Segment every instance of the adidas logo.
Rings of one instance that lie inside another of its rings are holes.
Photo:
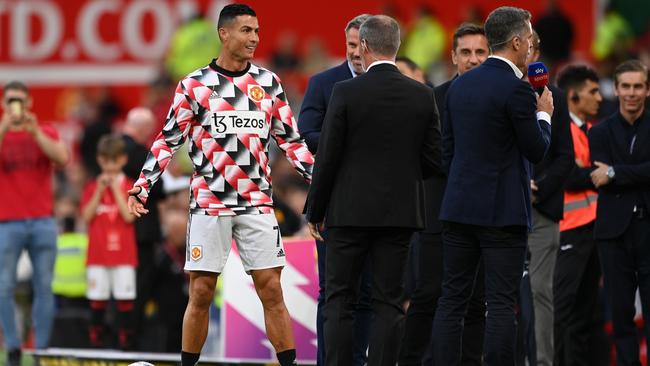
[[[217,91],[213,91],[210,96],[209,98],[210,100],[213,99],[218,99],[219,97],[219,95],[215,92]]]
[[[277,255],[278,259],[280,257],[285,257],[285,253],[283,249],[282,248],[278,251]]]

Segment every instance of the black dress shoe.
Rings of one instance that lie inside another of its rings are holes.
[[[21,350],[19,349],[11,349],[7,354],[7,362],[8,366],[21,366]]]

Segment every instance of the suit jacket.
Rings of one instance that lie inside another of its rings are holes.
[[[149,197],[145,206],[150,212],[134,222],[136,236],[136,240],[140,246],[147,244],[151,245],[162,242],[162,232],[158,204],[165,199],[165,194],[163,190],[163,184],[158,184],[153,186],[149,194]],[[127,176],[135,181],[139,178],[140,172],[145,163],[149,149],[135,141],[131,136],[124,134],[121,136],[125,143],[125,151],[128,157],[128,161],[123,170],[126,176]]]
[[[439,218],[441,206],[447,180],[446,175],[437,175],[426,179],[424,182],[425,192],[425,204],[426,220],[424,232],[434,234],[442,233],[442,225]],[[434,89],[435,100],[438,107],[441,121],[444,119],[446,104],[445,105],[446,95],[449,87],[456,77],[440,85]]]
[[[608,184],[599,188],[597,211],[594,233],[596,239],[609,239],[617,237],[624,233],[632,219],[634,206],[640,203],[644,203],[646,208],[650,208],[650,112],[646,109],[637,122],[636,138],[630,155],[630,145],[625,128],[627,123],[619,112],[606,119],[589,130],[590,153],[592,161],[599,161],[612,166],[615,171],[615,178]]]
[[[575,165],[574,151],[570,128],[571,118],[569,114],[567,99],[563,91],[556,87],[548,86],[553,94],[554,109],[552,120],[551,142],[548,152],[543,160],[534,166],[534,179],[539,189],[535,194],[538,201],[532,205],[541,213],[553,221],[558,222],[563,218],[564,194],[565,184]]]
[[[495,227],[518,225],[531,227],[531,163],[538,163],[543,159],[550,144],[551,127],[547,122],[536,118],[536,100],[534,92],[529,83],[518,79],[508,64],[496,58],[488,58],[482,65],[461,75],[452,83],[447,94],[447,107],[443,127],[443,164],[449,167],[448,182],[443,199],[440,219],[465,224]]]
[[[353,76],[346,60],[341,64],[315,75],[310,78],[308,85],[302,104],[298,121],[298,127],[301,135],[305,140],[309,150],[313,154],[317,153],[319,139],[323,123],[334,85],[338,82],[352,78]]]
[[[336,84],[327,111],[319,143],[319,148],[306,208],[307,220],[313,223],[325,222],[328,227],[371,227],[422,228],[424,224],[424,206],[423,177],[441,173],[439,118],[432,89],[401,74],[393,64],[377,64],[361,76]]]

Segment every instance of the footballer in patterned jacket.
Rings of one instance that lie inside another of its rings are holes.
[[[189,300],[184,317],[181,360],[183,366],[194,366],[198,361],[207,333],[209,307],[213,300],[217,278],[224,268],[234,239],[244,270],[251,276],[262,305],[267,335],[281,366],[295,365],[296,355],[290,317],[283,299],[280,278],[286,259],[278,224],[273,211],[271,176],[268,155],[269,139],[274,138],[291,163],[306,180],[310,182],[314,159],[298,132],[297,125],[278,77],[273,73],[250,62],[259,41],[259,24],[254,10],[243,4],[229,4],[222,9],[217,26],[222,46],[220,55],[207,66],[192,73],[179,82],[165,125],[153,144],[138,180],[129,192],[129,209],[137,218],[148,212],[143,205],[153,184],[157,182],[175,152],[189,138],[189,153],[193,162],[185,268],[190,273]]]
[[[191,213],[216,216],[230,216],[244,214],[273,213],[273,206],[268,149],[271,137],[275,138],[278,144],[297,171],[310,181],[314,159],[298,133],[296,122],[278,77],[273,72],[249,63],[245,71],[233,72],[220,68],[214,60],[209,65],[190,74],[179,82],[164,128],[153,144],[136,186],[143,188],[138,196],[144,203],[152,185],[156,183],[173,155],[182,145],[189,135],[190,140],[189,151],[196,173],[192,176],[190,206]]]

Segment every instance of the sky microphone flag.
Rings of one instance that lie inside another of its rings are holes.
[[[544,87],[548,86],[549,79],[549,75],[548,70],[545,65],[541,62],[535,62],[528,65],[528,77],[530,83],[539,95],[543,94]]]

